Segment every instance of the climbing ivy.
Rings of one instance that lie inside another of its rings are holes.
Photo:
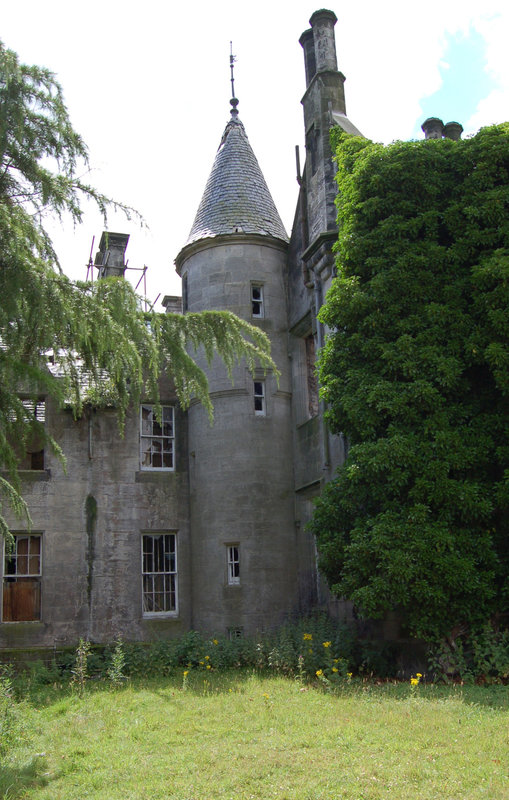
[[[331,332],[320,358],[320,376],[332,431],[346,435],[350,443],[349,456],[317,504],[312,527],[318,541],[321,567],[336,594],[350,598],[364,617],[380,617],[390,610],[397,610],[407,630],[419,637],[453,636],[461,630],[478,627],[509,607],[509,124],[483,129],[474,137],[463,141],[437,140],[382,145],[334,133],[334,143],[338,167],[338,216],[337,275],[320,315]]]

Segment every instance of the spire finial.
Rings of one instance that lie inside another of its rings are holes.
[[[233,55],[232,47],[232,43],[230,40],[230,59],[231,81],[231,86],[232,96],[230,102],[232,107],[231,111],[232,119],[236,119],[238,115],[237,107],[239,102],[235,96],[234,83],[234,64],[237,56]]]

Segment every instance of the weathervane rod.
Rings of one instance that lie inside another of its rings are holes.
[[[235,98],[234,83],[234,64],[236,60],[236,56],[233,55],[232,48],[232,41],[230,41],[230,63],[231,77],[231,81],[232,99]]]

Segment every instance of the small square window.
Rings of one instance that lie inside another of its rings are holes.
[[[265,385],[264,381],[254,381],[253,385],[254,391],[254,409],[255,415],[263,416],[266,412],[265,395]]]
[[[229,585],[240,585],[240,557],[239,544],[235,545],[227,545],[227,580]]]
[[[15,534],[13,551],[5,553],[3,585],[2,622],[37,621],[41,619],[41,535]]]
[[[148,404],[142,404],[140,415],[140,464],[142,470],[174,470],[174,442],[175,438],[174,427],[174,406],[161,406],[161,423],[157,418],[155,411],[155,406]]]
[[[263,287],[260,285],[251,285],[252,318],[264,318]]]

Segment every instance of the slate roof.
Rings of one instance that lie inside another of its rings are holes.
[[[356,136],[360,136],[364,138],[363,135],[349,119],[346,115],[341,112],[336,111],[332,111],[332,118],[335,124],[339,125],[347,134],[351,134]]]
[[[288,237],[248,139],[242,122],[234,116],[226,126],[205,190],[186,244],[221,235],[235,233],[259,234],[268,236],[288,242]]]

